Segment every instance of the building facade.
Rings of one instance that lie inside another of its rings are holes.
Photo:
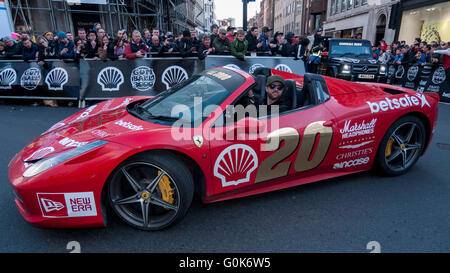
[[[389,44],[393,42],[395,38],[395,29],[389,27],[389,21],[391,18],[392,6],[400,2],[398,0],[328,0],[327,7],[327,18],[323,25],[325,35],[338,38],[351,38],[361,33],[362,38],[370,41],[374,44],[378,44],[380,40],[384,39]]]
[[[396,39],[400,41],[404,41],[409,44],[413,43],[415,38],[420,38],[428,43],[433,41],[440,42],[446,42],[450,41],[450,1],[436,0],[418,1],[420,0],[403,0],[398,7],[398,15],[392,24],[396,26],[397,32]]]
[[[120,29],[125,29],[130,32],[135,29],[151,28],[155,27],[164,31],[181,32],[186,28],[196,29],[202,31],[206,29],[211,15],[205,12],[206,7],[214,6],[214,0],[130,0],[126,1],[122,0],[85,0],[81,1],[73,0],[36,0],[32,1],[22,0],[7,0],[8,6],[15,31],[27,31],[34,35],[41,35],[48,31],[62,31],[75,33],[78,28],[92,29],[94,22],[100,22],[105,31],[111,34]]]

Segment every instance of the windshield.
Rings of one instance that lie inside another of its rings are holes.
[[[194,75],[190,79],[163,92],[155,98],[146,102],[139,107],[146,113],[146,118],[163,120],[171,122],[180,121],[193,124],[199,124],[215,110],[231,93],[222,85],[210,77],[205,75]]]
[[[360,42],[341,41],[337,42],[332,42],[331,44],[330,53],[328,54],[344,56],[345,55],[354,55],[358,56],[363,55],[371,56],[371,48],[369,44],[367,44]]]

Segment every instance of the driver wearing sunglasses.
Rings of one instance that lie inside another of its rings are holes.
[[[285,88],[285,84],[284,80],[281,76],[277,75],[272,75],[267,78],[266,86],[265,87],[266,95],[263,101],[262,105],[273,106],[278,105],[280,113],[288,109],[287,105],[283,104],[282,95]],[[252,102],[257,102],[259,100],[254,98],[255,94],[254,96],[253,92],[249,92],[248,96]],[[268,115],[270,115],[271,111],[271,107],[267,107]],[[251,103],[256,104],[258,103]]]

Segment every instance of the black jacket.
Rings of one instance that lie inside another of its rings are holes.
[[[246,36],[246,40],[248,41],[248,46],[247,51],[249,52],[258,50],[257,49],[258,39],[251,34],[251,30],[250,32],[249,30]]]

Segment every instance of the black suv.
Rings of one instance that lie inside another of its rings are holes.
[[[327,55],[323,54],[319,71],[321,74],[346,80],[355,81],[365,81],[386,82],[386,75],[387,69],[386,65],[379,63],[375,58],[374,60],[370,41],[367,40],[353,39],[324,38],[323,44],[327,51]]]

